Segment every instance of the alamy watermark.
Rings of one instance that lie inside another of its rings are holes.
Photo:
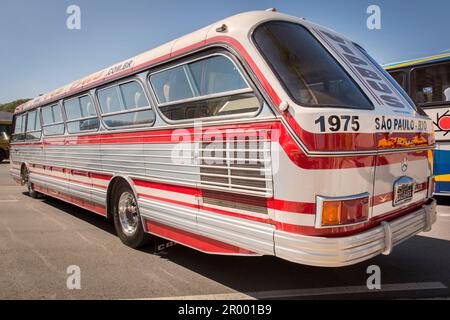
[[[71,265],[67,267],[66,273],[69,275],[66,282],[67,288],[69,290],[80,290],[81,288],[81,270],[79,266],[75,265]]]
[[[369,30],[381,30],[382,27],[381,22],[381,8],[377,5],[370,5],[367,9],[367,14],[369,14],[366,25]]]
[[[368,289],[371,290],[381,290],[381,270],[379,266],[377,265],[371,265],[367,268],[366,273],[370,275],[369,276],[366,283]]]
[[[81,28],[81,8],[77,5],[71,5],[67,7],[66,12],[69,16],[67,18],[66,23],[66,27],[70,30],[80,30]]]

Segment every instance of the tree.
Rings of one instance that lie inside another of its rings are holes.
[[[2,104],[0,104],[0,110],[13,113],[16,107],[32,99],[19,99],[17,100]]]

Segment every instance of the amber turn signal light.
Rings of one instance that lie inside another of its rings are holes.
[[[359,223],[363,222],[368,220],[369,210],[369,196],[368,192],[363,194],[342,198],[332,198],[318,197],[318,209],[321,212],[317,212],[320,219],[317,219],[316,227],[334,227]]]

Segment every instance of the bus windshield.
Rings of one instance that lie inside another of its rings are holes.
[[[373,106],[357,85],[332,56],[306,28],[295,23],[279,21],[272,21],[259,26],[254,33],[254,40],[259,49],[293,100],[301,106],[336,107],[363,109],[373,109]]]

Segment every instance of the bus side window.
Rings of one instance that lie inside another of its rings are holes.
[[[63,103],[67,118],[67,129],[70,134],[83,132],[90,131],[94,131],[98,130],[99,126],[99,119],[93,102],[90,95],[83,95],[85,96],[77,97],[72,99],[66,100]]]
[[[39,140],[41,137],[41,126],[39,114],[39,110],[38,109],[33,111],[28,112],[26,131],[25,139],[28,140]]]
[[[216,54],[189,62],[182,65],[158,71],[150,75],[149,80],[158,102],[158,106],[162,113],[170,120],[184,120],[240,114],[257,112],[260,108],[261,103],[234,62],[227,56],[220,54]]]
[[[404,71],[392,71],[394,72],[390,72],[390,74],[404,90],[408,93],[409,93],[409,91],[407,87],[407,73]]]
[[[418,67],[412,70],[411,75],[411,80],[412,96],[415,102],[419,104],[437,104],[445,102],[450,102],[450,62],[437,64],[423,67]]]
[[[48,136],[55,135],[60,135],[64,134],[65,127],[62,115],[61,107],[58,105],[51,105],[41,109],[42,115],[43,125],[43,129],[44,135]]]
[[[107,127],[112,128],[128,126],[151,125],[155,120],[155,115],[151,107],[143,88],[139,82],[135,81],[124,82],[104,89],[100,89],[97,93],[103,120]]]
[[[20,114],[22,115],[15,116],[14,124],[15,122],[14,128],[14,132],[12,136],[12,141],[15,142],[19,142],[24,140],[25,136],[25,130],[26,122],[25,124],[26,118],[26,114]]]

